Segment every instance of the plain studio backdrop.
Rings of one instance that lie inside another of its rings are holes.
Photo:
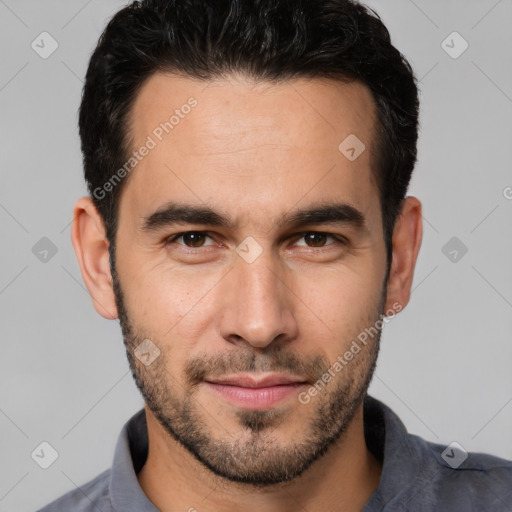
[[[1,133],[0,200],[0,321],[2,371],[0,393],[0,511],[30,512],[110,468],[116,440],[125,421],[144,405],[128,369],[119,323],[105,320],[95,312],[80,273],[70,239],[70,225],[74,201],[85,193],[76,116],[88,59],[107,20],[125,3],[118,1],[94,0],[50,1],[0,0],[1,73],[0,78]],[[385,0],[366,3],[378,12],[391,33],[393,44],[409,59],[420,82],[421,113],[418,161],[409,192],[421,200],[424,207],[424,237],[416,269],[410,305],[383,328],[380,359],[369,392],[394,409],[411,432],[443,445],[456,441],[468,451],[483,451],[512,459],[512,171],[512,57],[512,0]],[[58,454],[52,465],[44,470],[32,456],[46,441]]]

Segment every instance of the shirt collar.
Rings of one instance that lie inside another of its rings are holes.
[[[384,510],[384,506],[404,501],[408,502],[417,491],[425,490],[433,484],[435,466],[432,462],[431,455],[424,440],[417,436],[409,434],[405,426],[398,416],[386,404],[368,395],[365,397],[363,413],[366,443],[370,451],[383,463],[381,476],[378,487],[361,512],[372,512],[376,510]]]
[[[141,512],[159,512],[157,508],[153,505],[144,493],[137,479],[137,474],[143,466],[146,460],[149,446],[145,410],[141,410],[134,414],[124,426],[117,442],[115,450],[109,485],[110,496],[113,509],[120,512],[134,511]]]

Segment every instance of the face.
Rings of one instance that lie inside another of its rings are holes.
[[[205,83],[158,73],[149,79],[138,94],[130,118],[133,149],[151,146],[132,171],[120,197],[114,280],[116,302],[132,373],[149,409],[167,433],[216,474],[233,481],[262,485],[290,480],[299,475],[343,435],[361,404],[372,376],[378,352],[380,328],[349,361],[345,355],[361,333],[377,324],[386,306],[386,258],[378,191],[372,174],[375,113],[371,92],[362,84],[300,79],[280,84],[251,83],[241,76]],[[337,147],[349,135],[354,133],[366,148],[355,160],[347,158]],[[287,378],[287,383],[269,382],[267,387],[257,383],[264,376]],[[253,378],[251,390],[239,382],[241,377]],[[334,363],[344,360],[341,371]]]

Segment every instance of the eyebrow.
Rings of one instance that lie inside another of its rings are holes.
[[[177,224],[193,224],[230,229],[235,228],[235,223],[227,217],[209,207],[183,203],[168,202],[149,215],[143,217],[142,231],[148,233],[171,227]],[[279,228],[286,226],[292,229],[311,224],[328,224],[347,225],[362,231],[367,229],[365,217],[363,213],[352,205],[345,203],[327,203],[323,202],[312,205],[306,208],[294,210],[283,215],[275,224]]]

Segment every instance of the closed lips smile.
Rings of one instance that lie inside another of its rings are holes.
[[[267,374],[259,378],[252,375],[244,374],[238,374],[232,376],[205,380],[206,385],[213,391],[236,406],[249,409],[268,409],[287,398],[291,396],[301,387],[308,383],[303,379],[281,374]]]

